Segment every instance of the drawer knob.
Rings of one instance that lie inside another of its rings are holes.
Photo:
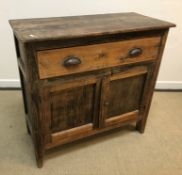
[[[71,66],[77,65],[81,64],[81,61],[78,57],[74,56],[69,56],[65,59],[64,64],[64,66],[68,67]]]
[[[129,55],[127,56],[132,57],[136,57],[142,54],[142,52],[143,52],[141,48],[135,48],[129,51]]]

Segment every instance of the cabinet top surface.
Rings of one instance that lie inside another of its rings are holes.
[[[81,37],[96,36],[108,34],[112,34],[132,32],[139,31],[150,30],[163,29],[176,26],[175,24],[160,20],[149,17],[132,12],[130,13],[121,13],[105,14],[89,15],[81,16],[59,17],[44,18],[24,19],[18,19],[9,21],[12,28],[16,36],[23,42],[40,41],[49,40],[64,39]]]

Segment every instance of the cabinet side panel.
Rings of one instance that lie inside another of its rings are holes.
[[[161,39],[160,47],[158,55],[158,57],[157,61],[153,64],[153,68],[150,71],[148,77],[148,86],[144,89],[144,93],[142,101],[142,106],[143,106],[141,111],[140,112],[141,119],[138,121],[136,127],[138,131],[142,133],[144,132],[147,119],[151,103],[154,90],[155,85],[159,70],[163,53],[165,46],[165,45],[167,38],[169,29],[168,31],[168,29],[164,31],[163,32]]]

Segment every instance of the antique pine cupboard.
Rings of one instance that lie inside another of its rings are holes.
[[[112,129],[126,124],[135,122],[137,130],[142,133],[144,130],[155,84],[169,28],[175,26],[174,24],[144,16],[136,13],[119,13],[115,14],[89,15],[86,16],[27,19],[10,20],[14,35],[17,57],[22,89],[26,118],[27,128],[33,140],[38,167],[43,166],[43,159],[45,151],[54,147]]]

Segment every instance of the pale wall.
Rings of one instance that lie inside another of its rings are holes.
[[[20,18],[46,17],[59,16],[78,15],[93,14],[106,13],[125,12],[129,12],[133,11],[154,17],[159,18],[173,22],[177,24],[177,28],[173,28],[170,32],[160,72],[158,79],[158,87],[165,88],[182,88],[182,50],[180,46],[182,46],[182,19],[182,0],[135,0],[137,1],[131,0],[33,0],[29,1],[23,0],[0,0],[0,86],[17,86],[19,77],[18,74],[12,32],[8,22],[9,19]]]

